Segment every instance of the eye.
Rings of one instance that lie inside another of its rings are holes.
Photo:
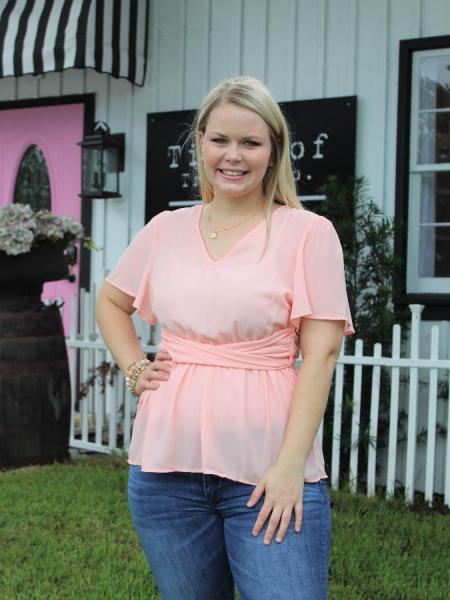
[[[253,146],[259,146],[261,145],[257,142],[253,140],[244,140],[244,142],[242,142],[246,145]]]
[[[212,138],[212,142],[220,144],[225,142],[225,139],[223,138]]]

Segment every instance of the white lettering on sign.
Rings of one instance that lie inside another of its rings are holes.
[[[195,189],[199,189],[199,178],[197,174],[188,173],[184,172],[185,173],[181,173],[180,177],[181,181],[181,187],[187,189],[191,183],[192,188]]]
[[[169,159],[169,169],[182,169],[187,168],[182,163],[182,158],[183,146],[176,144],[178,145],[171,145],[167,147],[167,155]],[[185,189],[189,189],[190,185],[194,188],[198,188],[199,184],[198,175],[193,176],[190,172],[182,172],[180,175],[181,188]],[[197,165],[196,149],[195,142],[192,142],[187,149],[187,153],[189,158],[189,162],[188,166],[194,169]]]
[[[182,181],[181,187],[184,188],[188,188],[189,186],[189,181],[191,178],[189,173],[182,173],[181,176],[181,183]]]
[[[290,149],[290,154],[292,161],[296,161],[302,159],[305,155],[305,146],[303,142],[299,140],[291,142]],[[313,146],[315,146],[315,154],[311,157],[314,159],[323,159],[324,155],[322,151],[322,147],[328,138],[328,134],[323,132],[323,133],[318,134],[316,138],[313,142]]]
[[[167,149],[167,154],[170,161],[169,168],[173,169],[177,169],[181,167],[182,146],[178,145],[170,145]],[[197,167],[196,150],[195,144],[193,141],[187,149],[187,153],[189,157],[189,167]]]
[[[196,167],[197,165],[196,149],[195,144],[196,143],[192,142],[187,151],[190,157],[189,164],[190,167]]]
[[[316,147],[316,152],[313,156],[312,158],[315,159],[322,159],[324,156],[322,152],[321,151],[321,147],[324,143],[324,140],[329,138],[327,133],[320,133],[317,137],[315,141],[313,143]]]
[[[303,142],[299,141],[294,141],[291,145],[291,159],[293,160],[297,160],[301,159],[304,155],[304,146]]]
[[[168,146],[168,150],[167,153],[171,161],[169,168],[173,169],[177,169],[179,166],[179,162],[181,155],[181,146],[177,145],[171,145],[173,146]]]

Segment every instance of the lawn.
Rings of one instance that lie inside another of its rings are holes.
[[[92,600],[155,600],[160,598],[131,523],[126,497],[127,465],[122,457],[95,456],[91,458],[62,465],[23,468],[0,473],[0,600],[25,599]],[[450,546],[450,528],[448,515],[408,509],[399,501],[389,501],[341,492],[333,494],[333,540],[329,600],[444,600],[450,585],[448,554]]]

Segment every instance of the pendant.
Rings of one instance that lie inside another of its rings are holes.
[[[213,239],[217,237],[217,232],[213,231],[215,232],[211,232],[210,234],[210,238]]]

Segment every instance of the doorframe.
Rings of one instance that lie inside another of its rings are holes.
[[[21,108],[30,108],[48,106],[53,106],[71,104],[84,104],[83,137],[92,133],[95,120],[95,93],[48,97],[7,101],[0,101],[0,110],[9,110]],[[91,261],[91,250],[85,249],[81,243],[80,247],[79,270],[79,288],[85,288],[88,292],[90,289]],[[92,230],[92,201],[87,199],[81,198],[81,222],[87,236],[91,236]],[[81,170],[80,172],[80,192],[81,190]]]

